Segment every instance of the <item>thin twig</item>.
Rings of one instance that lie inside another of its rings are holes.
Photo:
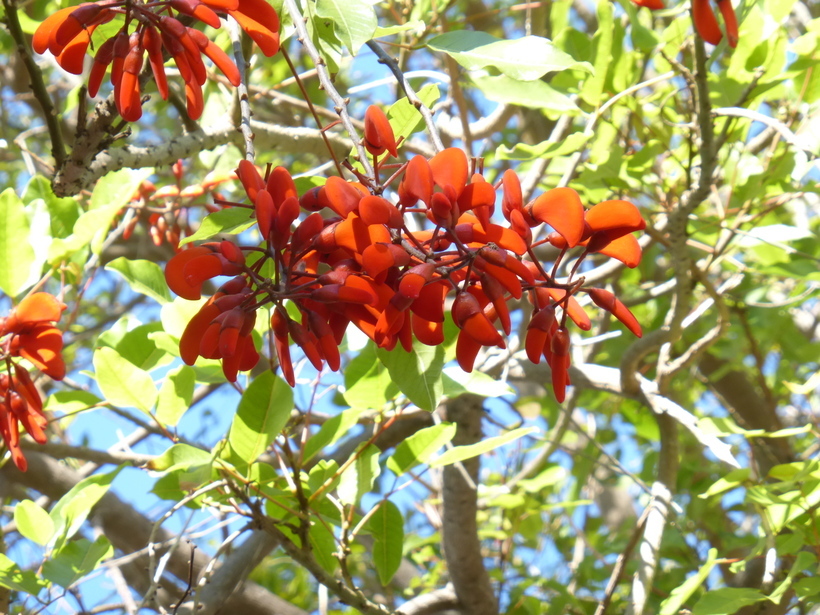
[[[59,121],[59,115],[54,106],[43,79],[42,72],[29,51],[28,45],[17,16],[18,9],[16,0],[2,0],[5,11],[5,19],[8,30],[16,44],[18,52],[29,74],[31,88],[35,98],[39,103],[42,109],[44,118],[47,125],[52,146],[52,154],[56,168],[62,167],[66,157],[65,146]]]
[[[433,121],[432,112],[420,99],[402,72],[396,59],[390,57],[374,39],[367,42],[367,46],[376,54],[378,61],[388,67],[394,75],[398,83],[408,100],[421,114],[424,119],[428,134],[436,152],[440,152],[444,149],[438,129]]]
[[[324,60],[319,53],[308,34],[305,21],[294,0],[284,0],[284,6],[291,18],[297,33],[298,39],[302,44],[316,67],[319,80],[321,85],[335,105],[334,109],[340,117],[343,126],[354,143],[358,153],[360,163],[364,169],[364,173],[370,180],[375,180],[375,174],[361,139],[353,126],[347,108],[347,102],[338,92],[332,82]]]
[[[239,122],[239,129],[242,134],[245,148],[245,160],[255,162],[256,154],[253,142],[254,136],[250,123],[252,115],[250,105],[247,81],[247,65],[242,48],[242,31],[236,19],[230,18],[227,23],[232,43],[235,63],[239,71],[240,77],[240,83],[237,88],[237,94],[239,102],[240,117]]]

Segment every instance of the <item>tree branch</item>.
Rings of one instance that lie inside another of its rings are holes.
[[[489,576],[484,565],[476,518],[477,508],[477,495],[474,485],[478,483],[479,456],[462,462],[463,469],[472,481],[472,485],[465,479],[460,468],[455,465],[449,465],[444,467],[442,492],[443,502],[443,545],[449,573],[456,594],[464,610],[471,615],[498,615],[498,602],[491,585]],[[446,418],[458,426],[452,443],[456,446],[478,443],[482,439],[481,421],[483,414],[483,398],[469,393],[446,402]]]

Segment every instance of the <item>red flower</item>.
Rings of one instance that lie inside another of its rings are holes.
[[[111,65],[111,77],[117,109],[125,121],[136,121],[142,116],[142,96],[139,77],[146,53],[161,97],[167,99],[168,89],[164,66],[163,48],[172,57],[185,83],[188,115],[193,119],[200,118],[204,105],[201,87],[208,77],[201,55],[207,56],[235,87],[240,84],[240,72],[227,54],[200,31],[186,26],[173,15],[172,8],[179,15],[197,19],[214,28],[222,27],[218,12],[230,14],[257,44],[265,55],[272,56],[279,50],[279,20],[275,10],[264,0],[172,0],[168,3],[145,4],[111,0],[103,0],[61,9],[42,22],[33,36],[33,48],[38,54],[49,50],[64,69],[74,74],[82,74],[84,57],[96,28],[122,14],[126,15],[125,24],[119,32],[98,45],[88,84],[89,95],[96,96],[107,68]]]
[[[722,39],[723,35],[715,15],[708,0],[692,0],[692,18],[696,31],[701,38],[712,45],[717,45]],[[731,0],[715,0],[723,18],[730,47],[736,48],[738,40],[738,23]]]
[[[185,298],[199,299],[203,281],[219,275],[238,275],[203,306],[184,331],[180,344],[182,359],[191,365],[198,357],[221,358],[227,378],[235,379],[237,370],[247,369],[259,358],[250,340],[251,316],[260,306],[272,306],[271,331],[273,345],[284,379],[294,386],[296,373],[291,344],[295,344],[315,370],[340,368],[339,345],[349,324],[355,325],[381,348],[411,350],[414,340],[433,346],[444,342],[445,307],[452,296],[451,316],[459,330],[455,357],[464,371],[471,371],[483,346],[505,348],[512,326],[510,301],[526,296],[534,306],[525,341],[527,356],[536,363],[543,357],[552,369],[553,389],[558,400],[563,400],[569,383],[570,339],[567,320],[588,331],[593,324],[577,299],[578,292],[588,292],[595,303],[621,320],[634,333],[640,336],[640,326],[625,306],[609,291],[583,288],[583,279],[574,277],[579,263],[593,254],[617,258],[632,268],[640,262],[641,248],[633,234],[647,225],[635,205],[621,200],[604,201],[586,211],[577,192],[569,188],[554,188],[525,205],[518,176],[511,171],[504,172],[501,208],[507,223],[492,221],[497,191],[481,174],[470,174],[470,163],[462,150],[450,147],[428,160],[416,155],[403,169],[396,203],[385,197],[387,186],[359,175],[358,183],[331,176],[324,185],[299,195],[287,169],[277,167],[264,177],[252,162],[240,161],[237,173],[249,200],[255,215],[262,242],[240,247],[228,241],[189,248],[170,260],[165,273],[170,288]],[[376,157],[397,148],[385,117],[373,107],[366,116],[365,147]],[[537,262],[534,249],[548,241],[560,249],[556,264]],[[576,250],[574,266],[565,282],[554,278],[569,251]],[[423,214],[431,224],[426,228],[412,231],[405,222],[407,214]],[[532,228],[546,223],[554,231],[535,244]],[[256,257],[245,262],[245,252]]]
[[[24,472],[28,466],[19,445],[19,424],[23,425],[24,429],[40,444],[47,440],[44,431],[47,421],[42,412],[42,400],[27,370],[13,361],[13,357],[22,357],[55,380],[60,380],[65,376],[66,368],[61,353],[63,344],[62,333],[53,323],[58,321],[65,306],[49,293],[39,292],[28,296],[15,307],[6,318],[0,319],[0,358],[6,362],[6,373],[0,374],[0,434],[11,452],[14,463]]]

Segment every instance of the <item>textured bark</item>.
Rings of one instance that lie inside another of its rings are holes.
[[[465,613],[472,615],[498,615],[498,605],[483,560],[476,519],[477,497],[475,486],[478,482],[480,461],[478,457],[457,464],[446,466],[443,473],[443,541],[446,561],[455,593]],[[446,419],[458,425],[453,444],[457,446],[473,444],[482,439],[481,421],[483,413],[482,398],[475,395],[467,394],[446,402]],[[464,472],[470,477],[472,485],[465,479]]]

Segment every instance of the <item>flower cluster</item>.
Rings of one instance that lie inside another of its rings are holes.
[[[0,319],[0,357],[5,363],[6,371],[0,375],[0,434],[11,452],[13,461],[20,470],[25,471],[28,465],[19,445],[19,424],[23,425],[24,429],[40,444],[46,441],[44,430],[47,422],[43,413],[42,400],[27,369],[14,361],[13,357],[21,357],[27,360],[39,370],[55,380],[61,380],[65,375],[66,368],[61,353],[63,344],[62,333],[54,324],[58,320],[66,306],[48,293],[38,292],[29,296],[13,309],[7,317]]]
[[[221,202],[222,198],[217,190],[222,183],[236,179],[236,175],[232,173],[211,172],[200,183],[183,187],[184,168],[183,161],[179,160],[170,167],[177,183],[158,187],[146,179],[139,186],[127,207],[122,210],[112,222],[113,228],[121,223],[121,217],[130,209],[135,212],[123,230],[122,239],[127,241],[131,238],[138,225],[142,222],[147,228],[147,232],[155,246],[159,247],[166,243],[172,247],[175,251],[179,251],[179,243],[182,238],[193,233],[190,222],[190,210],[202,206],[209,214],[223,209],[219,204],[203,203],[205,196],[213,196],[214,202]]]
[[[428,159],[416,155],[382,186],[360,175],[357,182],[331,176],[324,185],[300,195],[287,169],[277,166],[264,177],[250,161],[240,162],[237,172],[254,212],[264,244],[241,246],[227,240],[185,249],[170,260],[164,273],[169,287],[184,299],[199,300],[203,282],[218,276],[232,276],[187,325],[180,342],[181,357],[190,365],[200,356],[223,361],[224,375],[233,382],[240,371],[252,368],[259,358],[251,336],[258,307],[273,305],[271,328],[279,363],[286,381],[295,384],[289,344],[296,343],[317,370],[340,368],[339,346],[348,324],[354,324],[380,347],[390,349],[398,345],[409,351],[414,339],[431,346],[444,342],[445,309],[452,297],[451,316],[459,331],[456,353],[459,366],[470,372],[481,347],[507,347],[503,334],[511,334],[510,302],[526,297],[533,304],[525,341],[527,355],[535,364],[544,359],[552,369],[555,397],[563,402],[568,376],[570,342],[567,319],[586,331],[591,321],[576,297],[587,292],[595,304],[617,317],[636,335],[642,334],[639,324],[622,302],[605,289],[583,289],[584,278],[576,276],[586,256],[598,254],[618,259],[630,267],[638,266],[642,250],[633,233],[646,227],[637,207],[623,200],[605,201],[585,210],[577,191],[557,187],[524,204],[518,175],[508,169],[500,182],[502,224],[494,218],[497,189],[479,173],[471,173],[465,152],[451,147]],[[379,108],[371,107],[365,117],[365,146],[374,158],[374,167],[396,153],[396,141],[389,123]],[[535,250],[550,249],[558,255],[550,267],[541,262]],[[571,253],[577,256],[564,280],[556,276]],[[394,199],[385,198],[387,188],[400,178]],[[419,230],[420,220],[430,223]]]
[[[97,27],[111,21],[118,15],[125,15],[125,23],[116,34],[97,45],[88,85],[89,96],[96,96],[109,65],[117,110],[125,121],[136,121],[142,116],[142,100],[140,74],[147,56],[160,96],[167,101],[168,87],[164,66],[166,54],[173,59],[185,84],[188,115],[193,119],[200,118],[204,105],[202,89],[208,75],[201,55],[207,56],[235,87],[240,83],[240,72],[226,53],[203,33],[182,23],[181,18],[198,20],[214,28],[221,28],[220,12],[235,19],[267,57],[279,51],[279,21],[277,13],[266,0],[164,0],[149,3],[127,0],[100,0],[62,9],[51,15],[40,24],[33,37],[33,48],[38,53],[51,52],[61,67],[72,74],[82,74],[85,55]]]
[[[716,45],[723,39],[723,34],[709,0],[692,0],[692,16],[695,29],[701,38],[712,45]],[[731,0],[715,0],[723,19],[729,46],[735,49],[739,39],[737,18]],[[663,0],[631,0],[634,4],[654,10],[663,9],[664,5]]]

